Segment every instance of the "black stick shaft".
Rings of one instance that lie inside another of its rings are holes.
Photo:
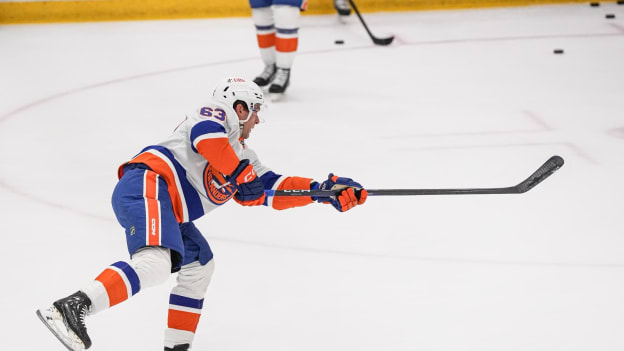
[[[364,27],[369,36],[376,45],[388,45],[393,41],[394,37],[395,36],[393,36],[386,38],[379,38],[374,36],[367,25],[360,13],[358,9],[353,0],[349,0],[350,4],[360,21]]]
[[[487,194],[517,194],[526,192],[544,180],[551,175],[557,170],[563,166],[564,160],[559,156],[553,156],[548,160],[526,179],[522,182],[514,186],[495,188],[473,188],[441,189],[367,189],[368,196],[401,196],[424,195],[464,195]],[[327,197],[336,195],[340,190],[266,190],[266,196],[316,196]]]

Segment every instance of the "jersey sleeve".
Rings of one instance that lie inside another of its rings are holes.
[[[279,190],[291,190],[295,189],[300,190],[310,190],[313,179],[295,176],[283,176],[270,171],[260,177],[266,189]],[[267,205],[275,209],[280,210],[291,208],[305,206],[314,202],[310,196],[275,196],[268,198]]]
[[[285,176],[275,173],[271,169],[260,162],[255,152],[247,147],[243,154],[243,158],[249,159],[261,180],[266,190],[310,190],[312,179],[308,178],[293,176]],[[278,210],[304,206],[313,203],[312,197],[308,196],[284,197],[273,197],[267,197],[265,205]]]
[[[236,154],[230,143],[224,121],[221,121],[215,117],[201,120],[191,128],[190,136],[190,140],[194,151],[200,154],[216,169],[224,175],[230,175],[236,168],[240,160]],[[224,118],[225,120],[225,114],[223,113]]]

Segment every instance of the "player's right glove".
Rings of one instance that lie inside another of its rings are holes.
[[[367,198],[367,191],[358,183],[349,178],[339,177],[331,173],[330,173],[327,180],[324,181],[318,185],[318,190],[339,190],[334,197],[313,197],[313,200],[320,202],[332,204],[338,211],[344,212],[358,205],[363,205]]]
[[[258,177],[252,165],[250,164],[248,158],[240,161],[238,166],[228,178],[229,183],[233,185],[238,189],[234,196],[235,201],[244,206],[254,206],[263,204],[266,196],[264,186],[262,182]]]

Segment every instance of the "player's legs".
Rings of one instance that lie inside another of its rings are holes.
[[[126,237],[131,260],[115,262],[107,268],[88,285],[81,290],[67,297],[55,301],[51,307],[37,311],[38,316],[61,342],[71,350],[81,350],[90,347],[91,343],[84,320],[87,315],[93,314],[125,301],[143,289],[164,282],[170,274],[172,268],[179,265],[179,259],[184,252],[181,231],[175,218],[165,182],[153,172],[140,168],[128,169],[113,192],[113,207],[118,220],[126,230]]]
[[[289,84],[290,76],[290,70],[294,60],[298,46],[298,34],[300,18],[300,3],[295,5],[293,1],[280,1],[284,4],[275,4],[272,6],[275,22],[275,28],[276,32],[275,36],[276,60],[276,64],[277,70],[269,91],[273,93],[283,93]]]
[[[82,290],[89,298],[91,302],[90,315],[100,312],[124,301],[135,295],[141,290],[158,285],[166,281],[170,274],[171,270],[171,259],[170,250],[166,248],[149,246],[138,250],[128,262],[120,261],[115,263],[107,268],[92,282]]]
[[[276,59],[275,44],[275,30],[273,14],[272,10],[270,6],[272,2],[271,0],[250,0],[250,5],[252,9],[252,19],[256,29],[257,39],[261,57],[265,67],[263,71],[253,81],[260,86],[265,86],[271,82],[275,73],[275,63]]]
[[[187,350],[192,344],[201,314],[205,294],[214,270],[213,254],[206,240],[193,223],[185,223],[180,226],[184,240],[185,252],[181,269],[178,273],[176,286],[172,289],[169,300],[168,325],[165,331],[165,350]]]

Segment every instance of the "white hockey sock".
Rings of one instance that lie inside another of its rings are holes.
[[[197,261],[182,267],[177,278],[177,285],[172,289],[169,303],[168,322],[168,326],[165,332],[165,346],[171,348],[180,344],[192,344],[197,326],[200,318],[203,305],[203,299],[214,270],[214,260],[210,260],[206,265],[202,266]]]
[[[275,45],[275,28],[274,24],[273,13],[270,7],[264,7],[252,9],[252,19],[256,27],[257,38],[260,51],[261,57],[266,66],[274,64],[276,60]]]
[[[289,68],[292,66],[298,46],[298,35],[300,16],[300,11],[298,7],[286,5],[272,5],[273,13],[274,13],[276,34],[275,42],[276,52],[276,65],[280,68]]]

